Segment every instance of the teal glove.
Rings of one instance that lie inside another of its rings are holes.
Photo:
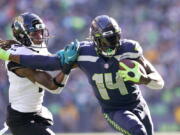
[[[10,53],[0,48],[0,59],[4,60],[6,60],[4,61],[9,60]]]
[[[59,57],[60,59],[61,65],[73,63],[75,60],[76,62],[76,60],[78,56],[78,52],[80,44],[79,41],[75,40],[74,42],[71,42],[71,44],[67,45],[64,49],[59,51],[56,53]]]
[[[56,53],[56,54],[58,57],[60,61],[61,65],[64,65],[65,63],[64,50],[61,50]]]
[[[139,66],[141,65],[139,63],[134,61],[135,67],[134,68],[130,68],[126,65],[124,63],[120,62],[119,65],[123,67],[125,70],[120,70],[118,71],[119,75],[123,78],[124,81],[130,81],[135,83],[139,83],[141,78],[142,75],[143,77],[143,73],[141,72]]]

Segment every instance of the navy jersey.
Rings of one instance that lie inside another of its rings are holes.
[[[139,44],[138,42],[131,40],[125,40],[125,39],[120,41],[120,46],[115,56],[110,58],[104,58],[96,53],[95,46],[92,42],[88,42],[86,41],[81,43],[79,54],[78,61],[77,63],[80,69],[87,75],[89,82],[93,88],[95,95],[97,98],[100,104],[104,110],[110,110],[114,109],[127,108],[135,106],[139,104],[142,98],[142,96],[138,86],[132,83],[128,82],[124,82],[122,78],[118,75],[119,66],[119,62],[120,60],[125,58],[132,59],[136,59],[142,56],[142,49]]]

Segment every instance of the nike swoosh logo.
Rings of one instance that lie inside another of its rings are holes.
[[[75,55],[71,56],[68,56],[68,59],[73,59],[74,56],[75,58]]]

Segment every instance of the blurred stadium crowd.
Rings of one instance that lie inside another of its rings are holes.
[[[48,49],[53,53],[62,48],[76,38],[80,40],[85,40],[88,36],[88,32],[91,21],[96,15],[106,14],[114,17],[122,28],[123,38],[129,38],[139,41],[144,50],[144,54],[155,66],[162,75],[165,81],[165,85],[164,89],[160,91],[150,90],[143,86],[141,86],[143,94],[149,105],[155,126],[155,131],[180,131],[180,59],[180,44],[180,1],[178,0],[102,0],[23,0],[0,0],[0,38],[5,39],[12,38],[10,26],[11,27],[12,18],[20,13],[28,11],[38,14],[45,22],[53,38],[49,40]],[[111,131],[111,129],[106,123],[100,112],[100,108],[96,100],[85,76],[79,69],[73,71],[69,81],[63,92],[59,95],[54,95],[46,93],[44,105],[50,109],[54,116],[55,124],[52,129],[57,132],[88,132],[92,131],[96,132],[101,131]],[[4,66],[4,62],[0,61],[0,128],[2,128],[5,119],[6,107],[8,103],[8,80]]]

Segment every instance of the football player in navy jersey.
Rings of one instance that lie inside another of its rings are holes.
[[[106,15],[102,15],[95,18],[92,22],[90,29],[90,34],[91,42],[82,42],[79,52],[79,55],[77,63],[78,67],[83,70],[88,77],[88,79],[93,88],[95,94],[102,108],[103,113],[105,118],[110,125],[116,130],[126,135],[154,135],[153,125],[148,107],[141,93],[137,84],[143,84],[153,89],[160,89],[164,87],[164,82],[162,78],[152,65],[144,58],[142,49],[138,42],[133,40],[121,39],[121,30],[116,21],[112,18]],[[119,61],[123,59],[127,59],[134,60],[141,64],[145,69],[147,74],[140,73],[138,68],[130,69],[125,65]],[[119,70],[119,64],[125,68],[126,68],[126,71]],[[132,77],[127,73],[132,72],[136,75]]]
[[[78,48],[80,43],[79,49],[76,49],[79,55],[76,64],[87,76],[89,81],[100,104],[105,118],[110,125],[116,130],[126,135],[154,135],[153,123],[151,118],[149,109],[145,101],[137,84],[143,84],[150,88],[155,89],[160,89],[164,87],[164,82],[161,76],[146,58],[144,58],[142,49],[138,42],[136,41],[125,39],[121,39],[121,29],[117,23],[114,19],[106,15],[100,15],[95,18],[92,22],[90,29],[90,37],[91,41],[78,42],[74,42],[70,47],[66,47],[62,52],[62,50],[57,53],[61,66],[58,65],[57,58],[50,58],[46,56],[30,56],[16,55],[8,54],[1,49],[0,52],[0,58],[6,60],[10,60],[32,68],[39,68],[45,70],[55,70],[61,67],[67,69],[72,68],[72,63],[77,59],[70,59],[74,52],[70,52],[73,47]],[[128,59],[136,61],[140,64],[135,63],[136,67],[132,68],[127,67],[126,64],[119,62],[124,59]],[[139,65],[141,64],[144,68],[146,73],[139,72]],[[123,66],[125,70],[120,70],[118,65]],[[133,72],[134,76],[130,76],[129,72]],[[38,58],[39,61],[31,61],[35,59],[33,58]]]

